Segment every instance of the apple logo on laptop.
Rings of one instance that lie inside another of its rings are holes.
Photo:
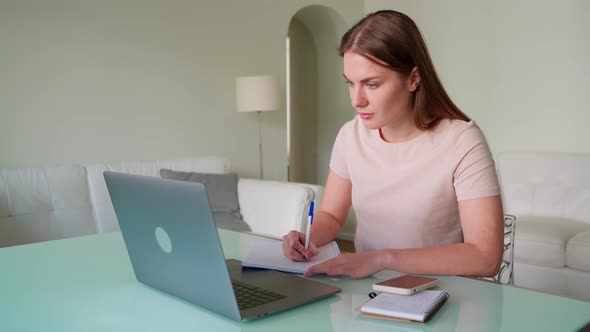
[[[172,244],[170,238],[168,234],[162,227],[158,226],[157,228],[156,226],[155,232],[156,240],[160,248],[165,252],[169,254],[172,250]]]

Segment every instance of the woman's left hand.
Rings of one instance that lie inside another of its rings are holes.
[[[385,264],[384,264],[386,252],[382,251],[371,251],[371,252],[352,254],[342,254],[334,258],[312,266],[305,272],[304,276],[309,277],[318,274],[326,274],[331,276],[340,275],[347,276],[353,279],[358,279],[366,277],[385,269]]]

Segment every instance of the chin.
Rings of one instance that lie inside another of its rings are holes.
[[[382,126],[370,120],[361,120],[363,124],[367,129],[372,130],[376,130],[381,128]]]

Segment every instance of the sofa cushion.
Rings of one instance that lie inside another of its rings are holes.
[[[117,219],[106,185],[103,174],[104,171],[111,171],[158,177],[162,168],[172,169],[182,171],[196,171],[206,173],[212,173],[221,174],[226,173],[229,168],[229,164],[227,160],[221,157],[209,156],[164,160],[121,162],[117,162],[105,164],[95,164],[85,165],[88,179],[88,185],[94,218],[96,223],[96,228],[99,233],[105,232],[118,231],[119,227]]]
[[[517,216],[514,245],[514,257],[516,261],[537,265],[549,267],[562,267],[566,266],[566,246],[569,240],[574,237],[577,233],[590,229],[590,225],[585,223],[563,218],[548,217]]]
[[[37,242],[90,234],[96,231],[91,208],[85,169],[79,165],[38,168],[0,169],[0,247]]]
[[[218,227],[238,231],[252,231],[247,223],[243,221],[239,209],[237,191],[238,178],[236,173],[220,174],[213,174],[190,172],[183,172],[166,169],[161,169],[160,174],[162,178],[185,181],[197,182],[204,185],[208,196],[212,212]]]
[[[590,230],[579,233],[569,240],[567,244],[566,259],[567,266],[576,269],[586,271],[590,271],[590,259],[587,258],[590,257]]]
[[[506,213],[518,216],[523,215],[557,216],[586,222],[590,224],[590,176],[587,175],[590,168],[590,154],[562,153],[538,153],[508,152],[499,154],[497,159],[503,199]]]

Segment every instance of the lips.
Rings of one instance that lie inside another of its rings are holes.
[[[358,113],[359,117],[364,120],[368,120],[372,118],[376,114],[372,113],[364,113],[360,112],[362,113]]]

